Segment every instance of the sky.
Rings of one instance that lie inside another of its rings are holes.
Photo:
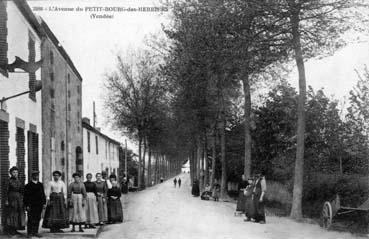
[[[116,63],[115,58],[117,52],[121,52],[142,47],[145,36],[160,32],[162,23],[168,23],[168,12],[140,12],[126,11],[113,13],[113,18],[105,19],[92,19],[90,14],[105,14],[106,12],[91,11],[95,7],[110,7],[133,8],[159,6],[160,0],[27,0],[31,7],[43,7],[42,11],[33,11],[45,20],[73,61],[83,79],[83,117],[89,117],[92,121],[93,109],[93,101],[96,101],[97,127],[101,127],[102,132],[123,143],[125,138],[118,132],[113,130],[106,117],[107,112],[104,108],[104,92],[103,87],[104,75],[114,69]],[[336,98],[343,99],[358,80],[355,69],[361,71],[365,64],[369,65],[369,41],[364,41],[359,43],[351,44],[338,51],[332,56],[319,60],[310,60],[306,64],[307,83],[315,89],[323,88],[328,96],[332,95]],[[289,81],[296,88],[298,81],[296,72],[292,72]],[[80,7],[84,11],[55,11],[55,8],[75,8]],[[128,147],[135,149],[138,147],[128,140]]]

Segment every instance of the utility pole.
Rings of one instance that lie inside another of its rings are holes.
[[[95,101],[93,101],[93,126],[95,129],[96,125],[96,116],[95,105]]]
[[[128,180],[127,167],[127,139],[125,139],[125,175]]]

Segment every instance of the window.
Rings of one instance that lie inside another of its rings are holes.
[[[49,73],[50,81],[52,81],[53,83],[54,79],[54,73],[52,72]]]
[[[77,88],[77,94],[80,94],[80,85],[78,85]]]
[[[54,63],[54,57],[53,52],[54,51],[50,50],[50,57],[49,55],[50,59],[50,65],[53,65]]]
[[[87,151],[90,152],[90,133],[88,130],[87,135]]]
[[[68,110],[71,111],[71,106],[69,102],[68,105]]]
[[[72,97],[71,96],[71,92],[72,91],[68,90],[68,98]]]
[[[67,76],[68,80],[68,84],[70,84],[70,76],[69,72]]]
[[[55,98],[55,91],[51,86],[50,88],[50,96],[51,98]]]
[[[96,148],[96,154],[99,154],[98,147],[98,136],[95,136]]]

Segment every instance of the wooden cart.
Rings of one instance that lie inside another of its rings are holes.
[[[334,225],[340,225],[340,227],[348,228],[353,226],[363,228],[368,232],[369,220],[369,199],[357,208],[341,206],[340,198],[337,194],[333,201],[326,201],[323,205],[321,216],[321,226],[327,230],[331,229]]]

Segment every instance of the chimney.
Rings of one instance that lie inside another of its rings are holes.
[[[82,122],[87,124],[90,125],[90,119],[86,117],[83,117]]]

